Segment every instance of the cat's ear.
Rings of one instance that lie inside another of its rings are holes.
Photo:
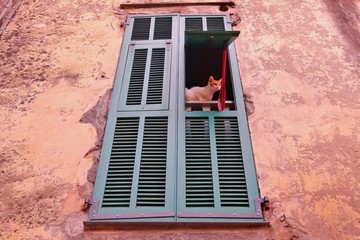
[[[209,78],[209,82],[211,81],[215,81],[214,80],[213,76],[210,76]]]

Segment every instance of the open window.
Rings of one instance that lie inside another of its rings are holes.
[[[228,15],[208,16],[194,16],[172,14],[152,16],[144,15],[129,16],[126,25],[105,133],[89,216],[85,226],[96,226],[124,222],[263,222],[261,206],[249,133],[244,105],[238,66],[234,44],[230,44],[239,33],[231,31],[231,24]],[[192,104],[192,111],[186,111],[184,91],[185,87],[204,86],[211,74],[217,79],[222,76],[222,54],[225,42],[229,62],[226,69],[228,111],[217,111],[217,93],[209,103],[208,109],[204,112],[204,103]]]
[[[195,86],[200,86],[202,87],[208,83],[209,76],[214,76],[215,79],[222,79],[222,87],[226,86],[225,90],[215,92],[211,100],[212,101],[186,101],[186,110],[189,111],[199,110],[203,111],[218,110],[218,99],[221,91],[226,91],[225,110],[235,110],[233,92],[232,75],[227,63],[227,48],[236,38],[240,32],[238,31],[195,31],[191,30],[185,32],[185,87],[189,89]],[[225,56],[225,60],[224,57],[224,51],[226,51]]]

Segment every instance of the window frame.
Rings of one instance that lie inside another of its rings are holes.
[[[149,40],[147,44],[158,44],[162,43],[171,44],[172,53],[170,54],[171,62],[169,94],[177,97],[169,97],[168,111],[170,119],[175,119],[175,124],[171,123],[169,126],[174,127],[175,140],[174,141],[175,147],[174,152],[177,157],[177,161],[178,165],[174,167],[174,179],[179,183],[170,183],[177,187],[182,178],[184,178],[184,165],[180,166],[179,159],[183,158],[184,141],[182,133],[185,132],[184,125],[179,124],[179,119],[185,119],[186,116],[203,116],[202,112],[187,112],[185,108],[185,45],[184,40],[185,24],[181,22],[187,17],[224,17],[225,31],[231,31],[231,24],[229,15],[220,14],[212,15],[208,14],[204,15],[162,14],[164,15],[133,15],[128,17],[121,47],[111,103],[105,131],[99,166],[97,174],[88,222],[99,221],[106,222],[129,221],[151,221],[164,222],[168,221],[213,222],[262,222],[264,221],[261,209],[262,200],[259,194],[259,190],[256,179],[256,174],[249,131],[243,98],[240,73],[236,56],[235,44],[233,43],[228,46],[228,65],[233,79],[231,83],[234,90],[234,101],[236,111],[230,111],[207,113],[210,116],[234,116],[238,119],[240,140],[243,151],[243,159],[246,159],[245,170],[247,175],[246,179],[252,179],[251,186],[247,186],[249,199],[249,211],[242,214],[242,217],[234,216],[232,212],[220,214],[215,218],[204,215],[200,217],[189,213],[187,218],[177,216],[177,205],[181,200],[182,195],[175,192],[174,201],[175,207],[174,211],[159,212],[158,215],[153,214],[154,219],[142,217],[140,212],[133,215],[136,219],[130,219],[132,216],[119,218],[117,213],[99,213],[100,206],[98,196],[101,196],[105,185],[106,177],[109,166],[110,156],[113,140],[113,136],[117,118],[124,115],[123,108],[120,108],[119,99],[124,99],[121,95],[123,92],[124,82],[129,54],[128,52],[134,42],[131,38],[132,26],[135,18],[142,17],[150,17],[173,16],[173,24],[178,25],[172,29],[178,29],[177,33],[173,31],[171,40]],[[149,115],[154,115],[160,109],[156,109]]]

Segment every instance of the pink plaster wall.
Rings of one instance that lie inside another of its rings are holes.
[[[270,227],[141,229],[117,231],[84,232],[82,222],[88,217],[81,209],[84,197],[91,195],[93,175],[96,165],[92,164],[99,153],[97,132],[93,125],[80,120],[112,86],[123,30],[122,25],[127,13],[219,13],[217,7],[138,9],[119,11],[118,5],[126,1],[40,0],[24,0],[0,40],[0,195],[0,239],[238,239],[360,239],[360,191],[358,186],[360,167],[359,139],[360,117],[360,43],[360,4],[359,0],[317,1],[304,0],[284,1],[280,0],[236,1],[236,7],[229,10],[237,24],[234,29],[242,31],[236,45],[244,90],[253,109],[253,114],[248,117],[261,195],[270,197],[271,207],[265,214]]]

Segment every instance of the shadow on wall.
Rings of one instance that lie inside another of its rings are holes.
[[[344,35],[350,37],[347,38],[351,45],[354,45],[355,49],[360,49],[360,2],[356,0],[343,0],[333,1],[323,0],[329,11],[335,19],[341,31]]]

